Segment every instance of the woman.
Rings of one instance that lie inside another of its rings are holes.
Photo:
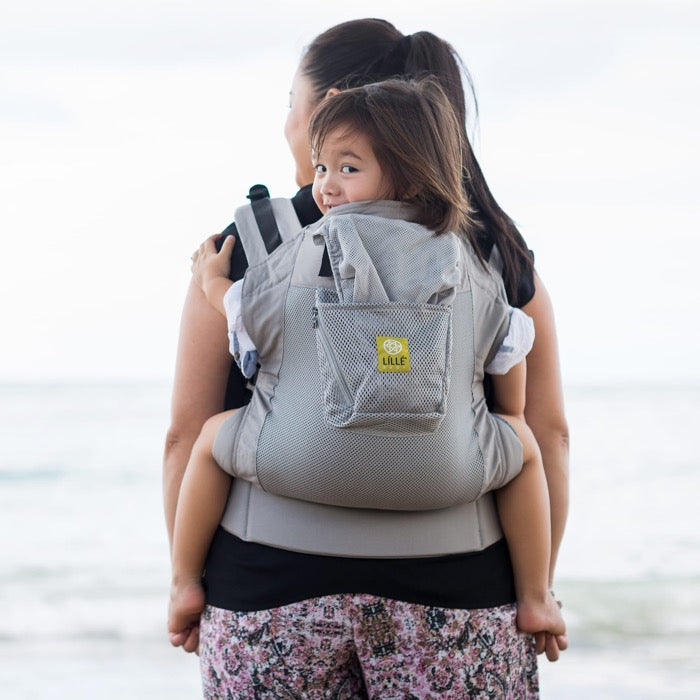
[[[449,698],[445,688],[471,683],[469,693],[486,692],[495,683],[519,697],[537,696],[535,652],[515,631],[510,563],[501,541],[486,549],[444,557],[350,558],[299,553],[242,540],[220,529],[207,562],[208,607],[204,617],[203,668],[206,692],[214,696],[248,674],[247,687],[274,690],[296,683],[298,692],[326,695],[348,687],[360,694],[362,676],[380,697],[421,687]],[[319,218],[308,185],[314,179],[307,136],[308,119],[319,100],[343,88],[396,75],[433,75],[443,84],[464,124],[465,111],[459,64],[450,46],[426,32],[404,38],[393,26],[378,20],[359,20],[334,27],[317,38],[308,49],[293,82],[289,115],[285,132],[297,165],[297,182],[302,188],[292,201],[303,224]],[[566,440],[551,309],[544,289],[533,274],[530,258],[518,232],[491,197],[470,148],[466,147],[465,189],[478,210],[480,248],[489,257],[496,243],[511,304],[522,306],[535,320],[537,341],[528,361],[528,419],[541,445],[552,499],[553,553],[561,538],[566,509]],[[166,446],[165,467],[166,516],[171,534],[178,487],[193,443],[205,419],[224,408],[245,403],[245,390],[231,367],[223,321],[194,284],[189,290],[183,317],[173,400],[173,419]],[[240,277],[245,262],[241,247],[235,246],[231,276]],[[547,637],[547,654],[552,660],[559,654],[556,640]],[[442,665],[436,659],[454,658],[462,676],[456,679],[454,667]],[[322,662],[315,657],[319,641],[330,653]],[[198,645],[196,629],[183,646],[190,651]],[[357,634],[353,643],[345,634],[352,618]],[[365,598],[343,596],[354,592],[369,595]],[[484,640],[492,640],[485,656]],[[545,634],[537,642],[545,646]]]

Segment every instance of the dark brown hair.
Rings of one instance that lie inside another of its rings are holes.
[[[368,141],[384,175],[391,185],[394,199],[407,202],[417,207],[416,221],[440,234],[449,231],[466,231],[469,223],[469,205],[462,185],[461,172],[462,137],[458,121],[442,88],[433,78],[419,81],[388,80],[345,90],[322,101],[310,119],[309,138],[313,152],[321,153],[324,141],[331,131],[338,129],[351,133],[361,133]]]
[[[532,262],[527,246],[514,223],[498,204],[489,189],[467,136],[466,127],[466,105],[463,79],[468,86],[475,110],[478,110],[471,79],[458,55],[451,45],[430,32],[419,32],[405,36],[390,23],[380,19],[360,19],[339,24],[320,34],[307,48],[301,62],[302,73],[308,78],[319,102],[332,87],[342,90],[395,77],[410,78],[434,77],[441,85],[457,116],[462,136],[463,187],[474,212],[472,216],[477,225],[470,230],[477,252],[488,250],[491,242],[497,245],[504,263],[503,278],[511,302],[516,303],[523,272],[532,273]]]

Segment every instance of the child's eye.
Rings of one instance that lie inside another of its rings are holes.
[[[350,165],[345,165],[341,167],[341,172],[345,174],[354,173],[352,172],[357,172],[357,168],[354,167]]]
[[[315,172],[320,173],[325,173],[326,169],[324,165],[322,164],[317,164],[314,166]]]

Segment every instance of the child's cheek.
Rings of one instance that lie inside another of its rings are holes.
[[[312,188],[312,195],[315,202],[318,208],[325,214],[325,210],[322,203],[322,197],[320,191],[320,184],[317,177],[314,180]]]

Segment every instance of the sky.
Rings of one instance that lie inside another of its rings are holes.
[[[571,385],[652,384],[700,384],[697,270],[700,247],[699,127],[700,119],[700,6],[693,2],[609,0],[564,3],[492,0],[422,3],[411,0],[347,4],[273,0],[263,6],[212,0],[189,2],[150,0],[111,2],[29,0],[0,8],[0,229],[2,237],[0,380],[169,379],[173,371],[180,313],[189,277],[189,258],[203,238],[226,227],[251,184],[265,182],[274,196],[291,196],[295,191],[293,163],[282,134],[291,79],[304,46],[330,25],[352,18],[376,16],[390,20],[404,33],[428,29],[453,44],[470,70],[479,102],[479,120],[473,131],[475,149],[494,195],[519,226],[536,257],[536,266],[555,304],[564,382]]]

